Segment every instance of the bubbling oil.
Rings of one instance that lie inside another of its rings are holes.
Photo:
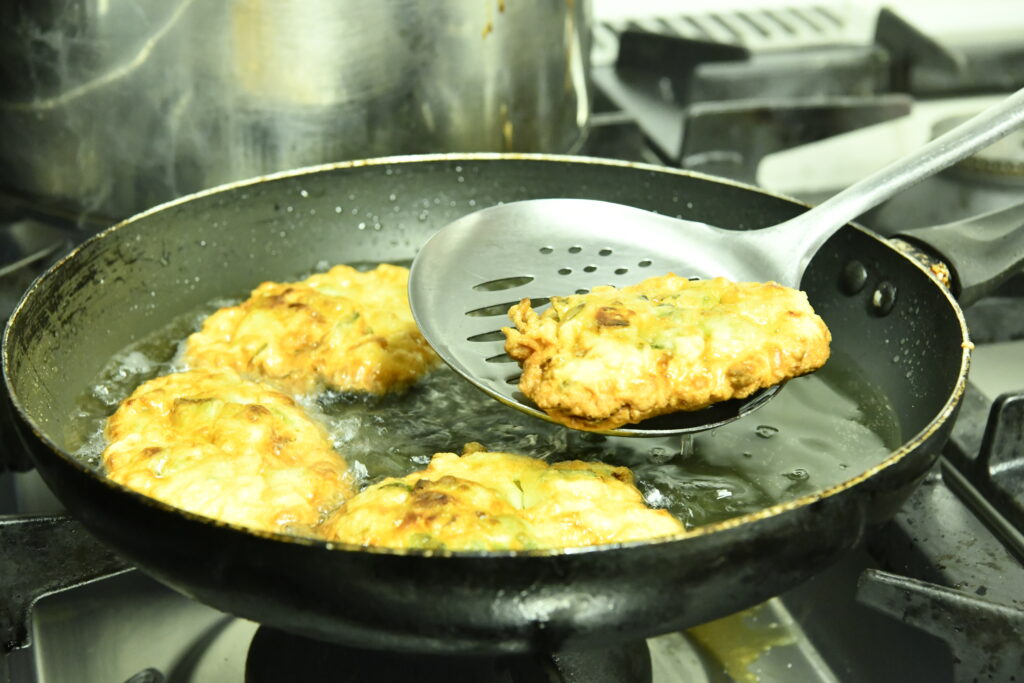
[[[490,450],[526,454],[551,462],[569,459],[601,461],[630,467],[649,505],[667,509],[691,527],[720,521],[834,486],[881,462],[902,441],[896,414],[882,393],[869,385],[850,359],[836,352],[823,369],[813,374],[791,380],[776,398],[750,416],[694,437],[638,438],[611,437],[568,429],[529,416],[492,399],[446,367],[439,368],[403,393],[378,397],[331,393],[298,399],[303,406],[326,425],[337,452],[345,457],[362,486],[424,468],[435,452],[460,452],[467,442],[480,442]],[[68,438],[78,457],[100,471],[105,420],[138,385],[153,377],[182,369],[179,356],[183,341],[216,308],[238,302],[221,301],[172,322],[157,333],[117,355],[78,404],[79,410]]]

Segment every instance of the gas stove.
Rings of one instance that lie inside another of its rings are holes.
[[[297,679],[312,681],[540,681],[763,682],[1012,681],[1024,668],[1024,347],[1024,290],[1019,277],[966,312],[977,348],[967,393],[949,445],[935,468],[898,514],[865,545],[807,583],[748,610],[683,633],[672,633],[600,652],[559,652],[497,659],[443,658],[360,651],[311,642],[222,613],[174,592],[130,567],[67,517],[31,469],[10,429],[5,429],[0,472],[0,642],[0,683],[246,681]],[[847,3],[788,4],[785,9],[761,3],[687,3],[684,15],[677,4],[651,1],[631,3],[595,2],[593,73],[596,103],[584,154],[679,166],[750,183],[812,203],[828,196],[1024,83],[1024,15],[1013,2],[988,2],[968,15],[951,3],[903,3],[894,10]],[[886,236],[910,227],[948,222],[1024,203],[1024,144],[1012,138],[864,215],[860,222]],[[0,300],[7,312],[32,278],[89,231],[79,225],[42,220],[13,204],[0,230]]]

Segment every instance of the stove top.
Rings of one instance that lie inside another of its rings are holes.
[[[132,683],[214,681],[226,683],[284,680],[283,671],[310,683],[407,681],[411,668],[417,671],[416,681],[537,683],[550,681],[627,681],[632,673],[647,674],[647,680],[690,683],[759,680],[759,681],[883,681],[912,680],[915,673],[935,672],[926,680],[951,680],[943,676],[951,661],[940,640],[860,605],[852,589],[836,592],[831,586],[856,586],[857,571],[869,560],[866,556],[852,557],[792,595],[785,595],[752,609],[685,633],[672,633],[650,639],[646,643],[629,643],[614,652],[560,652],[488,660],[487,658],[437,658],[369,653],[299,639],[204,607],[133,571],[41,599],[34,609],[31,650],[18,650],[8,656],[9,675],[15,681],[132,681]],[[833,645],[817,636],[825,628],[831,636],[858,640],[865,655],[870,654],[869,643],[887,636],[889,644],[870,656],[856,655],[850,662],[835,656]],[[828,622],[841,616],[845,626],[840,634]],[[81,656],[103,642],[102,656]],[[930,654],[927,670],[921,668],[920,655]],[[897,649],[913,645],[913,656]]]
[[[314,681],[535,681],[770,682],[1009,681],[1024,669],[1024,346],[1024,291],[1019,278],[966,312],[977,347],[968,390],[949,445],[939,463],[894,519],[855,552],[802,586],[739,614],[681,633],[672,633],[600,652],[562,652],[501,659],[438,659],[356,651],[294,638],[206,607],[133,570],[65,516],[10,439],[1,460],[17,471],[0,472],[0,589],[1,683],[76,681],[151,682],[301,680]],[[920,13],[870,12],[849,3],[815,3],[779,9],[752,3],[720,3],[701,12],[699,2],[680,15],[676,4],[655,3],[660,13],[647,15],[598,1],[593,75],[598,92],[585,154],[675,165],[741,180],[814,203],[924,141],[949,119],[971,113],[1020,83],[990,65],[1018,65],[1024,44],[1007,26],[946,26],[947,42],[921,27]],[[1009,160],[996,148],[996,162],[955,169],[863,217],[862,223],[885,235],[913,226],[941,223],[1024,202],[1024,185],[1017,184],[1012,148]],[[18,212],[0,235],[6,267],[0,269],[0,291],[9,310],[30,280],[84,234],[80,228],[36,223]],[[1013,3],[985,3],[997,13]]]

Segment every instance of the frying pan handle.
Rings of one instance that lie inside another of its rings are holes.
[[[926,248],[940,257],[951,269],[953,276],[953,293],[964,307],[989,295],[1013,275],[1024,271],[1024,203],[970,218],[942,225],[903,231],[895,236]]]

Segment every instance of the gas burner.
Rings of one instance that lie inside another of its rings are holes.
[[[1012,185],[1024,193],[1024,130],[1016,130],[980,152],[952,166],[948,171],[952,174],[957,175],[969,181],[989,184]],[[965,116],[946,118],[933,127],[932,138],[939,137],[969,118]]]
[[[287,680],[300,680],[311,683],[404,683],[412,678],[422,683],[550,683],[577,681],[619,683],[651,683],[651,658],[645,641],[616,645],[596,651],[572,651],[561,653],[494,657],[412,654],[364,650],[311,640],[262,626],[254,635],[245,665],[245,683],[274,683]]]
[[[884,233],[928,225],[946,223],[1006,208],[1024,202],[1024,130],[1016,130],[992,145],[894,197],[864,218],[866,224]],[[942,118],[932,124],[928,137],[934,139],[968,118],[968,113]]]

